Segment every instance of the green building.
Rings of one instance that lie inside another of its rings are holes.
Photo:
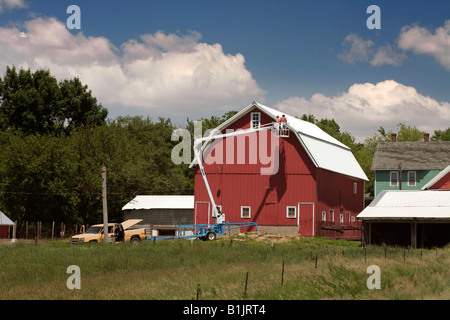
[[[432,179],[450,164],[450,142],[430,142],[427,135],[423,142],[404,142],[396,141],[394,136],[391,142],[381,142],[377,144],[374,155],[371,169],[374,170],[374,194],[375,198],[382,190],[419,190]]]

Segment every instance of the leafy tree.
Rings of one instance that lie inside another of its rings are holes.
[[[435,129],[434,134],[431,139],[433,141],[450,141],[450,127],[444,130],[436,130]]]
[[[7,130],[19,130],[25,134],[58,134],[70,132],[73,128],[85,125],[99,125],[104,123],[107,116],[107,110],[101,106],[88,90],[87,86],[83,86],[78,78],[57,82],[56,78],[52,76],[48,70],[40,69],[33,73],[29,70],[20,69],[18,73],[15,67],[8,67],[2,80],[0,76],[0,129]]]

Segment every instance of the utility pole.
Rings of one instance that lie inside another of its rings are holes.
[[[104,233],[104,242],[111,242],[108,236],[108,220],[107,201],[107,197],[106,176],[106,167],[102,167],[102,193],[103,209],[103,213]]]
[[[399,190],[402,190],[402,176],[403,166],[403,162],[401,161],[398,162],[399,178]]]

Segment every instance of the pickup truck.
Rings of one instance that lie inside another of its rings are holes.
[[[114,236],[114,242],[126,242],[137,243],[146,238],[146,232],[145,228],[130,228],[142,221],[142,219],[131,219],[125,221],[121,223],[108,223],[108,237],[113,238]],[[70,240],[70,244],[83,243],[91,243],[102,242],[104,238],[103,228],[104,230],[104,224],[97,224],[91,226],[87,231],[77,235],[72,236]]]

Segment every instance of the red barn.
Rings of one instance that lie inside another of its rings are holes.
[[[216,204],[226,216],[226,220],[233,223],[254,221],[258,223],[258,229],[263,232],[286,234],[291,235],[340,237],[336,233],[344,234],[347,227],[358,230],[349,236],[360,238],[360,222],[355,218],[364,208],[364,183],[368,180],[349,148],[323,131],[314,124],[286,115],[289,137],[277,138],[272,131],[263,131],[237,136],[232,136],[217,140],[204,145],[203,163],[208,181]],[[283,116],[279,111],[255,102],[242,110],[217,128],[220,132],[225,133],[242,129],[257,128],[276,121],[276,116]],[[195,166],[194,223],[214,223],[216,219],[212,215],[211,203],[198,166]]]

